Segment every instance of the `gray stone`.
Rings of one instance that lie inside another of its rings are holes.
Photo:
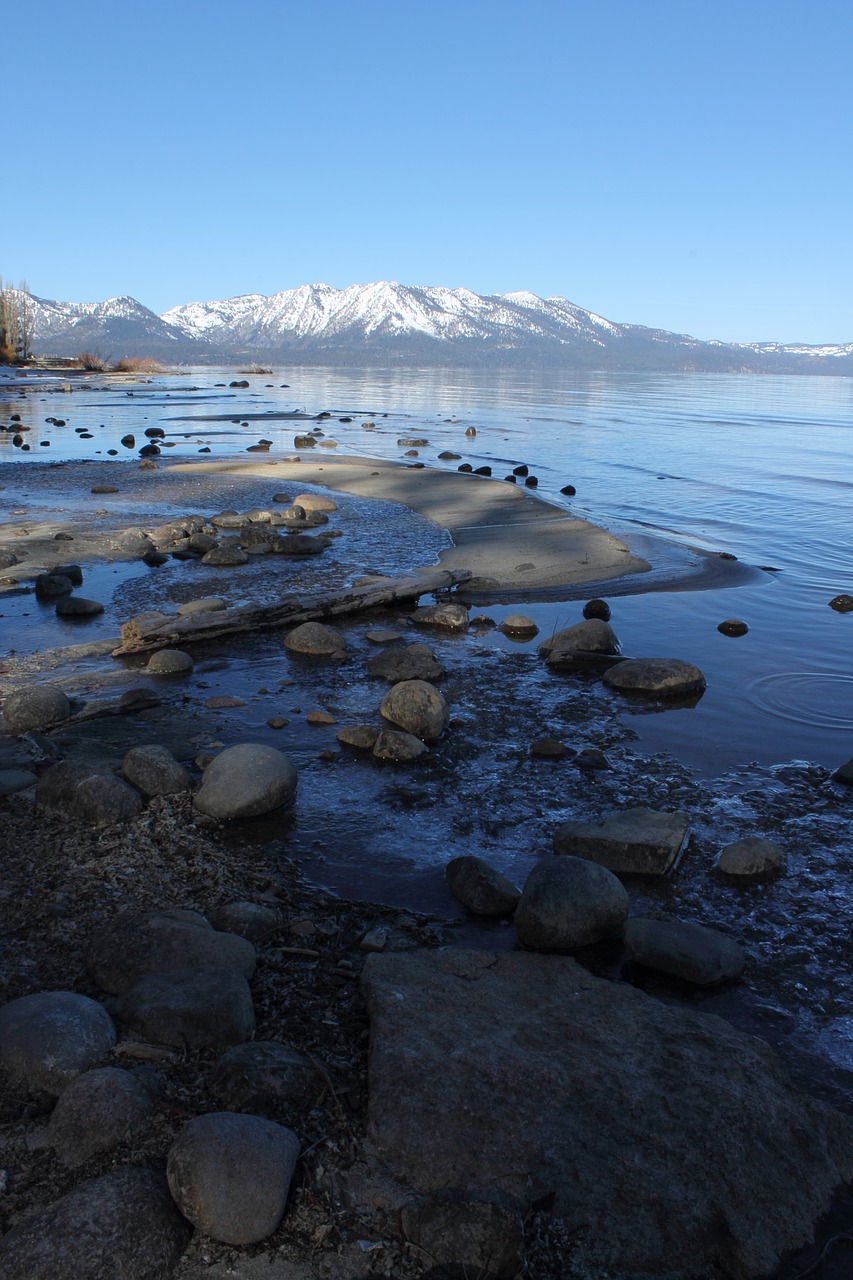
[[[550,664],[556,662],[562,654],[579,652],[612,655],[618,654],[619,644],[616,635],[609,623],[599,618],[590,618],[562,630],[546,640],[539,647],[539,656],[546,656]]]
[[[563,857],[537,864],[528,877],[515,911],[515,927],[522,945],[540,951],[570,950],[621,934],[629,908],[628,895],[619,880],[605,868],[579,858]]]
[[[338,657],[342,656],[346,649],[346,642],[342,634],[336,629],[319,622],[306,622],[295,627],[285,639],[284,646],[288,651],[313,656]]]
[[[167,1177],[172,1196],[183,1214],[200,1230],[215,1239],[231,1245],[250,1245],[266,1238],[276,1229],[283,1215],[300,1148],[298,1137],[290,1130],[260,1117],[221,1112],[194,1117],[183,1129],[169,1151]]]
[[[210,966],[177,969],[146,975],[115,1000],[115,1016],[132,1032],[156,1043],[184,1049],[224,1049],[251,1039],[255,1030],[255,1020],[250,989],[245,978],[234,970]]]
[[[413,622],[417,625],[436,627],[457,631],[466,629],[468,625],[468,609],[461,604],[448,603],[429,606],[423,606],[416,609],[412,615]]]
[[[530,745],[531,756],[540,759],[560,759],[566,756],[567,748],[562,741],[552,738],[543,738],[535,741]]]
[[[725,877],[745,883],[764,879],[779,872],[784,864],[784,856],[780,848],[771,841],[763,837],[747,837],[729,844],[722,849],[716,863],[717,870]]]
[[[55,1095],[60,1094],[74,1078],[100,1061],[116,1043],[116,1033],[112,1020],[102,1005],[85,996],[70,991],[44,991],[16,999],[0,1009],[0,1064],[10,1077],[34,1090],[41,1089]]]
[[[220,597],[204,597],[182,603],[177,608],[177,613],[182,616],[188,616],[223,611],[228,607],[226,601]],[[203,539],[206,535],[196,535],[195,536]]]
[[[121,994],[141,978],[152,973],[191,966],[212,966],[237,972],[247,979],[253,976],[257,958],[254,946],[246,939],[236,934],[213,929],[204,917],[193,918],[175,913],[152,911],[121,913],[95,935],[87,953],[86,962],[88,973],[101,989],[111,994]]]
[[[707,685],[702,671],[692,664],[669,658],[627,659],[608,669],[603,676],[605,684],[620,691],[668,697],[677,697],[702,693]]]
[[[280,927],[281,919],[279,912],[272,907],[259,904],[249,901],[233,901],[216,908],[210,915],[211,922],[217,930],[238,935],[252,942],[265,940]]]
[[[70,594],[74,588],[70,577],[58,572],[50,573],[39,574],[35,580],[35,591],[38,598],[54,597]]]
[[[392,724],[427,743],[439,738],[449,724],[449,714],[446,703],[441,693],[430,684],[422,680],[407,680],[395,684],[384,697],[379,708],[382,716]]]
[[[186,674],[192,672],[194,664],[191,656],[184,651],[175,649],[163,649],[152,654],[147,663],[147,670],[150,674],[159,675],[167,675]]]
[[[131,820],[141,812],[144,806],[142,798],[135,789],[119,778],[92,764],[68,760],[55,763],[39,778],[35,793],[36,810],[44,815],[62,820],[73,820],[95,826],[103,826]]]
[[[838,767],[832,775],[832,780],[847,786],[853,786],[853,757],[850,760]]]
[[[689,816],[683,813],[663,813],[638,806],[612,813],[595,822],[566,821],[559,826],[554,838],[554,851],[558,854],[569,854],[596,862],[618,874],[663,875],[674,865],[686,842],[689,832]]]
[[[380,734],[379,730],[372,726],[362,725],[344,727],[336,732],[336,739],[343,744],[358,750],[372,751]]]
[[[147,797],[178,793],[193,789],[193,780],[190,774],[174,757],[167,747],[157,744],[149,744],[133,748],[126,754],[122,762],[122,773],[127,780]]]
[[[66,719],[71,715],[71,708],[68,698],[56,685],[41,685],[18,690],[8,695],[3,705],[3,713],[7,726],[14,731],[25,732],[34,729],[42,729]]]
[[[96,601],[83,597],[71,595],[64,597],[57,602],[55,613],[61,617],[88,618],[98,616],[104,613],[104,606]]]
[[[499,625],[499,630],[506,635],[523,639],[529,639],[535,636],[539,630],[538,626],[530,617],[520,614],[510,614]]]
[[[452,859],[446,866],[445,875],[450,892],[468,910],[477,915],[496,917],[512,915],[520,897],[520,889],[483,859],[470,854]]]
[[[273,748],[262,744],[243,743],[222,752],[205,768],[201,785],[194,798],[196,808],[214,818],[228,820],[262,815],[292,801],[297,790],[297,771],[287,756]]]
[[[327,538],[322,536],[308,536],[301,534],[295,534],[287,537],[278,539],[272,546],[273,551],[279,554],[294,556],[302,556],[319,554],[327,549],[330,544]]]
[[[238,545],[230,543],[225,543],[213,548],[205,553],[201,558],[202,564],[214,567],[236,567],[248,563],[249,557],[246,551]]]
[[[415,679],[419,680],[432,681],[439,679],[445,674],[444,669],[436,660],[434,655],[427,646],[420,644],[413,644],[387,649],[371,658],[366,665],[370,675],[380,677],[391,683]]]
[[[713,1015],[664,1004],[625,984],[596,979],[567,957],[514,953],[496,954],[449,949],[373,955],[366,959],[362,980],[371,1026],[367,1157],[377,1178],[396,1178],[403,1204],[416,1195],[481,1198],[484,1190],[523,1214],[539,1198],[553,1199],[552,1224],[570,1243],[563,1275],[594,1277],[759,1277],[774,1271],[783,1253],[809,1241],[836,1187],[853,1177],[853,1120],[795,1089],[772,1049]],[[350,1183],[354,1196],[361,1192],[355,1171]]]
[[[423,742],[412,734],[399,730],[383,730],[377,734],[373,747],[372,754],[378,759],[401,763],[411,762],[428,753],[428,749]]]
[[[521,1266],[524,1241],[523,1223],[519,1213],[489,1201],[432,1199],[405,1205],[399,1214],[403,1238],[418,1251],[414,1254],[430,1269],[443,1267],[485,1280],[515,1280]]]
[[[176,1209],[163,1176],[149,1169],[127,1168],[82,1184],[66,1195],[16,1225],[0,1242],[0,1275],[5,1280],[120,1280],[168,1280],[188,1244],[192,1231]]]
[[[337,505],[334,500],[323,494],[304,493],[293,498],[293,505],[302,507],[305,512],[313,512],[330,513],[337,510]]]
[[[644,967],[673,975],[700,986],[712,985],[739,977],[745,965],[745,954],[739,945],[719,931],[695,924],[646,918],[632,918],[625,925],[625,945],[631,959]]]
[[[107,1067],[85,1072],[70,1083],[56,1104],[48,1125],[49,1139],[62,1163],[73,1168],[84,1163],[94,1155],[128,1142],[145,1131],[150,1122],[154,1107],[152,1096],[138,1077],[125,1070]]]
[[[268,1116],[295,1104],[306,1107],[314,1103],[326,1085],[310,1059],[283,1043],[272,1041],[254,1041],[230,1049],[219,1059],[209,1079],[209,1088],[212,1096],[231,1111],[249,1111]]]
[[[25,769],[12,768],[0,770],[0,797],[11,795],[28,788],[37,782],[37,775]]]

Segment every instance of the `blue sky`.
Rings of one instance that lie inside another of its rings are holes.
[[[128,293],[158,312],[182,302],[277,290],[320,280],[339,287],[381,279],[467,287],[484,294],[528,289],[543,296],[560,295],[616,321],[636,322],[723,340],[853,341],[853,6],[842,0],[518,0],[361,0],[275,0],[150,0],[143,6],[45,1],[32,10],[16,4],[3,20],[7,61],[0,273],[41,296],[79,302]],[[9,50],[16,84],[9,94]]]

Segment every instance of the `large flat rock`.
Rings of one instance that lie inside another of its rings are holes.
[[[663,875],[674,865],[686,841],[689,829],[689,817],[683,813],[663,813],[642,807],[633,807],[623,811],[615,812],[593,822],[567,821],[558,826],[554,839],[554,851],[558,854],[566,854],[596,862],[617,874]]]
[[[669,1274],[746,1279],[771,1272],[783,1252],[809,1241],[834,1188],[853,1175],[853,1121],[795,1090],[772,1049],[715,1017],[666,1005],[629,986],[594,978],[567,956],[449,951],[373,955],[367,961],[362,980],[371,1022],[368,1155],[374,1181],[397,1186],[400,1199],[445,1193],[523,1210],[548,1195],[573,1242],[566,1255],[565,1279],[607,1275],[614,1280]]]

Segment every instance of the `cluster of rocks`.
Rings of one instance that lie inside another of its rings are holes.
[[[471,855],[453,859],[445,869],[449,891],[475,916],[513,917],[518,940],[524,947],[543,952],[567,952],[609,939],[622,939],[628,959],[637,965],[671,975],[701,987],[739,978],[746,962],[742,947],[719,930],[694,923],[629,916],[630,897],[620,877],[663,877],[676,865],[689,837],[689,817],[683,813],[663,813],[640,807],[615,812],[594,822],[566,821],[554,833],[554,856],[535,865],[521,890],[484,860]],[[719,876],[731,884],[751,884],[778,874],[784,866],[784,857],[777,845],[763,837],[749,836],[725,846],[716,863]]]

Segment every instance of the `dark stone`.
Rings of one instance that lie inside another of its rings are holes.
[[[749,629],[747,624],[741,620],[737,619],[726,619],[717,625],[717,630],[722,634],[731,637],[739,637],[747,634]]]
[[[144,807],[142,797],[135,789],[114,775],[95,765],[81,761],[64,760],[53,765],[40,777],[35,794],[36,811],[63,820],[73,820],[95,826],[102,826],[130,820],[138,815]]]
[[[313,1104],[326,1086],[320,1074],[310,1059],[283,1043],[272,1041],[254,1041],[231,1048],[219,1059],[210,1077],[209,1086],[212,1096],[229,1110],[253,1112],[267,1116],[276,1115],[282,1110],[297,1105],[304,1108]]]
[[[87,971],[101,989],[112,994],[121,994],[141,978],[152,973],[191,966],[206,966],[236,971],[246,978],[253,976],[257,957],[254,946],[242,936],[213,929],[205,918],[197,913],[155,911],[129,911],[121,913],[95,935],[86,958]]]
[[[101,1004],[87,997],[70,991],[43,991],[16,999],[0,1008],[0,1064],[11,1077],[34,1090],[42,1089],[54,1095],[60,1094],[74,1078],[98,1063],[114,1047],[116,1035],[112,1020]]]
[[[448,887],[453,896],[475,915],[494,917],[511,915],[515,909],[521,894],[515,885],[483,859],[472,855],[466,855],[452,859],[446,866],[445,874]]]
[[[205,965],[150,974],[138,981],[115,1001],[115,1015],[129,1030],[156,1043],[183,1049],[222,1049],[251,1040],[255,1030],[255,1020],[250,989],[245,978],[233,970]]]
[[[701,986],[713,985],[740,977],[745,964],[745,954],[739,945],[722,933],[696,924],[645,918],[632,918],[625,924],[625,945],[631,959],[642,966],[676,976],[688,982]]]
[[[70,1083],[61,1096],[51,1116],[48,1128],[50,1140],[61,1162],[71,1167],[83,1164],[93,1156],[130,1141],[148,1128],[154,1110],[154,1099],[142,1081],[131,1072],[112,1067],[105,1067],[85,1072]]]
[[[578,858],[564,857],[538,863],[529,874],[514,915],[516,930],[523,945],[541,951],[564,951],[574,949],[621,934],[629,907],[628,895],[617,877],[602,866]]]
[[[611,617],[611,610],[609,605],[604,599],[594,598],[585,603],[583,609],[583,615],[585,619],[597,618],[609,623]]]

